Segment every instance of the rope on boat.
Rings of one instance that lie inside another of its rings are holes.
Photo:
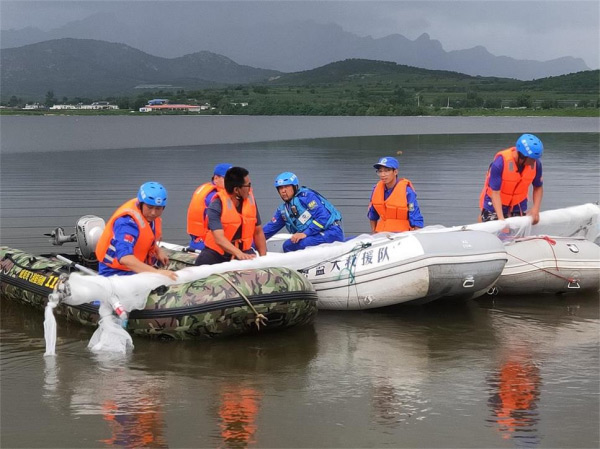
[[[226,278],[223,274],[219,273],[214,273],[223,279],[230,284],[245,301],[251,309],[255,315],[255,319],[254,321],[256,325],[258,330],[260,330],[260,325],[267,326],[268,318],[256,310],[249,299],[247,297],[230,279]]]
[[[315,264],[298,270],[299,272],[307,274],[309,270],[325,263],[334,261],[347,255],[353,254],[353,258],[348,265],[350,267],[345,267],[341,269],[337,279],[340,279],[344,273],[348,272],[348,290],[347,303],[350,303],[350,286],[354,284],[356,289],[355,281],[356,259],[359,253],[363,250],[372,246],[372,243],[368,242],[360,242],[347,252],[328,259],[326,259]]]
[[[2,259],[3,260],[8,260],[12,262],[16,267],[34,272],[45,272],[52,271],[52,269],[47,267],[39,268],[35,268],[28,266],[22,265],[15,260],[12,253],[6,253]],[[30,256],[27,261],[32,264],[36,263],[39,260],[34,256]]]
[[[510,255],[518,260],[541,270],[542,271],[557,277],[568,282],[569,286],[573,284],[577,285],[575,288],[578,288],[578,279],[572,278],[568,278],[555,273],[545,268],[537,266],[533,263],[518,257],[513,254]],[[556,241],[547,236],[542,236],[538,237],[531,237],[522,240],[533,240],[540,239],[545,241],[549,244],[553,254],[555,261],[556,271],[559,271],[558,262],[553,246],[556,245]]]

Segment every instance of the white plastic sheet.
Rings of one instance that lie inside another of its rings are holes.
[[[540,212],[540,220],[536,225],[532,225],[531,216],[512,217],[502,221],[492,221],[445,228],[440,226],[430,226],[419,232],[445,232],[464,229],[484,231],[495,234],[500,238],[506,240],[540,235],[570,237],[583,237],[600,245],[600,205],[589,203],[581,205],[560,209],[544,211]]]
[[[136,309],[144,309],[148,295],[152,290],[162,285],[172,285],[174,281],[158,273],[143,273],[130,276],[118,276],[104,277],[74,273],[69,276],[68,282],[70,295],[62,300],[65,304],[74,305],[79,305],[96,301],[100,302],[99,312],[100,316],[99,326],[92,337],[88,346],[94,352],[108,352],[125,353],[133,348],[133,343],[130,335],[123,329],[121,321],[113,314],[113,306],[118,301],[128,313]],[[55,356],[55,351],[57,328],[53,310],[57,305],[56,301],[49,300],[45,313],[44,327],[46,346],[45,356]]]
[[[57,301],[49,300],[46,306],[45,311],[44,330],[44,334],[46,346],[46,351],[44,356],[54,356],[55,354],[57,327],[56,321],[53,312],[57,305]]]

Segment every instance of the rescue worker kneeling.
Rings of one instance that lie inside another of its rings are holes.
[[[96,247],[96,255],[99,262],[99,274],[103,276],[120,275],[128,275],[144,272],[157,272],[166,276],[173,280],[177,279],[176,273],[168,270],[155,268],[154,264],[159,263],[163,266],[167,265],[169,260],[166,254],[157,244],[161,237],[162,222],[161,216],[167,203],[167,191],[162,185],[156,182],[147,182],[140,187],[137,197],[130,200],[120,206],[107,223]]]
[[[233,167],[226,171],[224,182],[225,191],[221,190],[217,192],[207,209],[208,229],[205,239],[205,248],[199,253],[194,265],[210,265],[229,261],[233,258],[241,260],[255,259],[256,253],[252,248],[253,242],[260,256],[266,255],[266,243],[257,206],[251,188],[249,172],[241,167]]]
[[[306,187],[299,187],[298,177],[292,172],[284,172],[277,176],[274,184],[284,203],[277,208],[270,223],[266,224],[264,228],[265,238],[270,238],[285,226],[289,233],[293,234],[290,239],[286,240],[283,245],[284,252],[296,251],[311,246],[338,241],[344,241],[344,235],[341,222],[342,217],[339,211],[325,198],[317,192]]]

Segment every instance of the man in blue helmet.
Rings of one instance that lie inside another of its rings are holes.
[[[189,248],[196,250],[202,250],[205,246],[204,241],[208,228],[206,211],[217,191],[224,190],[224,180],[226,172],[232,167],[232,164],[226,163],[222,163],[215,166],[211,181],[201,185],[197,188],[192,196],[188,209],[187,220],[187,231],[191,238]]]
[[[105,227],[96,247],[96,255],[99,262],[99,274],[104,276],[119,275],[128,275],[144,272],[157,272],[166,276],[173,280],[178,279],[175,272],[154,267],[155,261],[165,266],[168,262],[168,258],[163,249],[157,246],[157,242],[161,239],[162,225],[161,216],[167,203],[167,191],[162,185],[156,182],[147,182],[140,187],[137,197],[129,200],[119,207],[109,220]]]
[[[541,158],[543,153],[543,144],[539,138],[531,134],[522,134],[514,146],[498,152],[488,170],[484,186],[480,196],[481,221],[502,220],[508,217],[525,215],[528,207],[527,199],[530,186],[533,186],[533,205],[528,213],[532,218],[532,224],[538,223],[541,203],[543,195],[543,183]]]
[[[300,187],[297,176],[289,171],[276,176],[274,184],[283,202],[276,210],[271,221],[263,227],[266,239],[270,238],[285,226],[292,235],[290,239],[286,240],[283,245],[284,252],[296,251],[311,246],[338,241],[344,241],[344,235],[341,222],[342,217],[339,211],[325,198],[317,192],[306,187]]]

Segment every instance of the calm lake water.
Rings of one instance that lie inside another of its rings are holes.
[[[479,447],[599,447],[600,359],[598,294],[560,297],[484,298],[450,306],[435,304],[366,312],[320,312],[314,325],[293,331],[220,341],[164,343],[134,338],[135,351],[126,359],[93,355],[85,348],[94,330],[59,321],[57,357],[44,359],[43,314],[12,302],[0,301],[0,423],[2,447]],[[185,218],[188,201],[196,186],[210,178],[215,163],[228,162],[248,168],[264,222],[269,219],[278,202],[272,179],[281,171],[295,171],[302,183],[320,191],[342,210],[346,234],[364,233],[370,228],[365,216],[369,195],[376,178],[372,165],[381,156],[399,154],[401,175],[412,180],[427,224],[457,225],[476,221],[478,198],[485,172],[495,152],[512,144],[520,132],[536,131],[545,144],[543,210],[598,201],[600,194],[600,155],[597,122],[553,121],[555,134],[541,128],[511,129],[503,121],[495,134],[487,128],[476,134],[480,121],[455,121],[456,129],[470,134],[424,133],[430,125],[411,122],[425,134],[394,135],[387,119],[354,126],[356,130],[378,128],[390,135],[358,136],[348,131],[347,122],[327,132],[351,137],[288,140],[312,135],[305,120],[279,119],[261,121],[268,137],[276,126],[280,141],[218,144],[219,131],[209,136],[207,145],[155,146],[140,132],[138,146],[104,128],[100,117],[95,127],[108,145],[81,143],[61,121],[6,121],[2,117],[0,244],[36,253],[54,251],[42,234],[60,225],[70,232],[79,216],[92,213],[107,219],[117,206],[134,195],[140,183],[155,179],[169,189],[169,204],[164,214],[165,240],[185,244]],[[147,135],[185,133],[185,125],[170,126],[170,121],[147,120]],[[4,136],[9,123],[11,136],[23,136],[36,143],[26,151]],[[260,126],[243,137],[238,129],[236,140],[258,140]],[[43,144],[46,135],[49,142],[64,140],[65,152]],[[216,119],[214,126],[222,130],[228,127]]]

